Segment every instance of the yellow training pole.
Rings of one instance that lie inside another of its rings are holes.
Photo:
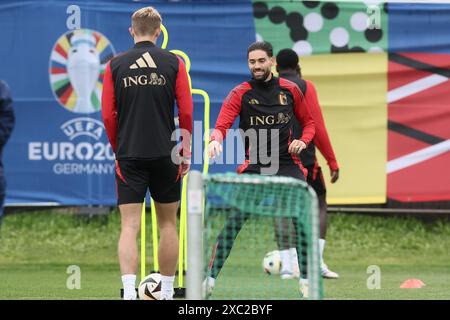
[[[192,89],[192,94],[197,94],[202,96],[204,100],[204,134],[205,138],[204,147],[205,154],[204,155],[204,161],[203,170],[202,172],[204,176],[208,173],[209,163],[208,147],[209,143],[210,120],[210,100],[209,96],[206,91],[199,89]]]
[[[146,247],[145,249],[146,241],[146,217],[145,198],[144,198],[141,215],[141,280],[145,279],[146,273]]]
[[[182,184],[182,190],[180,210],[180,220],[179,243],[179,261],[178,270],[179,276],[178,278],[179,288],[182,288],[184,284],[184,272],[187,268],[187,202],[186,204],[187,196],[187,179],[183,179]],[[181,57],[184,61],[188,78],[189,86],[191,90],[191,94],[200,94],[204,99],[204,121],[205,141],[204,148],[205,152],[203,170],[204,175],[208,174],[209,162],[209,156],[207,152],[207,148],[209,143],[210,117],[210,98],[206,91],[198,89],[192,89],[192,81],[189,73],[191,65],[190,59],[187,54],[180,50],[171,50],[171,52]],[[152,200],[152,224],[153,236],[155,271],[159,270],[157,256],[157,246],[158,240],[157,236],[156,221],[154,206]],[[166,49],[169,37],[167,30],[164,25],[161,24],[161,28],[164,38],[161,48]]]
[[[158,252],[159,243],[158,238],[158,231],[157,222],[156,211],[153,199],[151,199],[151,211],[152,229],[153,249],[153,256],[154,268],[154,272],[158,272],[159,271]]]
[[[187,179],[183,179],[180,212],[180,221],[179,244],[179,248],[178,283],[181,289],[184,285],[184,272],[187,268],[187,226],[186,222],[187,212]],[[204,90],[196,89],[192,89],[192,94],[197,94],[201,95],[204,99],[204,129],[206,133],[205,144],[205,150],[207,150],[206,146],[209,144],[209,124],[210,100],[208,94]],[[209,159],[207,153],[204,160],[203,173],[207,175],[209,164]],[[189,61],[188,58],[184,60]]]
[[[183,272],[185,263],[184,264],[185,258],[184,252],[185,252],[184,248],[186,244],[185,240],[186,226],[186,218],[187,208],[186,199],[187,179],[188,175],[186,175],[182,182],[182,192],[181,196],[180,215],[180,220],[179,253],[178,276],[178,280],[179,288],[182,288],[184,284],[184,276]]]
[[[191,94],[193,92],[191,78],[189,73],[191,65],[190,60],[187,54],[180,50],[172,50],[169,52],[171,52],[183,58],[185,65],[186,70],[188,77],[189,86],[191,90]]]
[[[186,218],[187,210],[186,201],[186,197],[187,179],[183,179],[182,184],[182,191],[180,207],[179,242],[179,251],[178,274],[178,287],[181,288],[184,286],[184,272],[187,268],[187,241]],[[193,95],[192,83],[189,73],[191,65],[190,60],[187,54],[180,50],[171,50],[171,52],[179,56],[184,60],[186,71],[188,75],[188,80],[190,89]]]
[[[179,252],[178,279],[179,288],[182,288],[184,284],[184,272],[187,268],[187,226],[186,222],[187,214],[187,179],[183,179],[182,186],[182,190],[180,210]],[[191,63],[187,54],[180,50],[171,50],[171,52],[179,56],[184,60],[188,77],[189,84],[192,94],[198,94],[202,96],[204,100],[204,121],[205,141],[204,148],[205,152],[203,170],[203,174],[207,174],[209,166],[209,158],[207,152],[207,147],[209,143],[209,134],[210,124],[209,120],[210,116],[210,99],[206,91],[198,89],[192,89],[192,82],[189,74]],[[162,29],[164,36],[164,40],[168,39],[167,29]],[[167,42],[164,42],[162,48],[166,48]]]
[[[162,49],[165,49],[167,46],[169,38],[167,30],[163,24],[161,24],[161,30],[163,34],[164,37],[163,42],[161,46]]]
[[[208,152],[210,124],[210,100],[209,96],[206,91],[199,89],[192,89],[192,93],[201,95],[204,99],[204,135],[205,139],[204,144],[204,155],[203,162],[204,160],[203,170],[202,172],[205,177],[208,174],[209,170],[209,156]],[[202,205],[203,211],[201,212],[204,212],[205,204],[206,200],[204,197],[203,202],[203,207]],[[204,220],[204,215],[203,218]]]
[[[185,191],[184,198],[184,202],[186,207],[185,211],[183,227],[184,231],[184,240],[183,244],[184,252],[184,269],[182,270],[186,271],[187,269],[187,180],[186,178],[183,182],[184,187]]]
[[[180,50],[173,49],[175,50],[171,50],[171,52],[183,58],[183,59],[185,63],[186,72],[189,73],[191,65],[190,59],[186,53]]]

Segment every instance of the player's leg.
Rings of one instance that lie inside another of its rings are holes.
[[[291,248],[296,248],[297,246],[296,232],[291,218],[282,217],[284,218],[275,218],[274,223],[275,231],[275,235],[278,246],[280,252],[281,266],[280,275],[281,279],[291,279],[295,277],[299,277],[299,270],[297,262],[292,255]]]
[[[324,239],[326,238],[327,226],[327,210],[326,193],[325,193],[318,195],[319,210],[320,230],[320,239]]]
[[[308,247],[307,238],[305,231],[305,227],[303,223],[296,218],[294,218],[293,221],[295,228],[297,232],[297,246],[295,251],[301,253],[297,255],[297,260],[300,270],[300,274],[299,287],[303,297],[307,299],[309,292],[308,294],[309,289],[308,274],[307,258],[308,256],[307,251]]]
[[[179,242],[176,223],[177,218],[177,213],[180,201],[168,203],[160,203],[155,200],[155,206],[157,217],[159,232],[160,234],[158,251],[159,265],[161,277],[161,299],[168,300],[172,299],[173,295],[173,284],[178,260]]]
[[[297,252],[297,232],[292,220],[292,218],[275,218],[274,224],[275,228],[275,234],[280,254],[281,264],[280,277],[283,279],[299,278],[299,268]],[[286,166],[280,166],[277,175],[292,177],[304,181],[305,179],[302,171],[297,164]]]
[[[208,275],[203,284],[203,290],[207,295],[211,295],[215,285],[215,281],[217,278],[227,259],[231,252],[234,242],[243,226],[249,217],[249,215],[234,208],[232,208],[230,214],[228,215],[224,225],[220,232],[214,245],[208,268]],[[248,167],[240,174],[259,174],[259,169]]]
[[[161,279],[161,300],[169,300],[173,299],[173,288],[178,258],[179,241],[176,222],[181,194],[181,182],[179,174],[179,166],[173,163],[170,157],[166,157],[147,162],[149,175],[149,186],[151,195],[155,203],[156,212],[160,237],[159,242],[158,254]]]
[[[209,275],[204,282],[204,291],[209,295],[211,294],[214,288],[216,279],[231,252],[234,242],[243,226],[249,216],[246,214],[239,211],[233,211],[228,217],[220,233],[214,246],[209,266]]]
[[[136,300],[136,294],[135,288],[136,282],[136,277],[138,262],[138,251],[136,239],[140,230],[140,216],[142,205],[142,203],[136,203],[134,204],[128,204],[120,205],[119,208],[121,216],[121,230],[118,245],[118,254],[121,272],[124,291],[124,296],[122,297],[126,300]]]
[[[123,299],[128,300],[136,300],[136,277],[138,262],[138,258],[137,237],[140,231],[140,219],[142,204],[147,188],[145,175],[139,169],[138,163],[134,161],[118,161],[116,164],[116,178],[118,197],[118,203],[121,216],[121,229],[118,244],[118,254],[122,278],[124,293]]]
[[[320,231],[319,248],[320,246],[321,273],[324,278],[331,279],[336,279],[340,277],[337,273],[330,270],[324,261],[323,254],[325,246],[325,242],[327,227],[327,211],[326,192],[326,188],[321,168],[317,164],[312,172],[313,174],[309,177],[308,182],[313,188],[318,196],[319,208]]]
[[[303,223],[297,217],[293,217],[292,220],[296,234],[295,240],[296,247],[288,249],[286,253],[291,255],[291,261],[293,261],[292,256],[293,254],[297,260],[300,270],[299,288],[301,293],[304,298],[308,297],[308,281],[307,258],[307,240]],[[292,177],[304,181],[306,180],[303,172],[300,167],[296,164],[292,165],[286,166],[281,166],[278,172],[278,175]],[[295,252],[301,253],[296,256],[293,253]],[[281,250],[280,253],[281,256]]]

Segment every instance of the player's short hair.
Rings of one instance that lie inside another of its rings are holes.
[[[273,57],[273,48],[271,44],[269,42],[265,41],[258,41],[253,43],[248,47],[247,52],[247,57],[248,57],[250,52],[257,50],[261,50],[266,52],[269,57]]]
[[[287,48],[285,49],[280,50],[276,57],[277,66],[278,66],[283,69],[294,69],[298,66],[299,60],[297,53],[294,50]]]
[[[138,10],[133,13],[131,20],[131,24],[134,31],[138,36],[153,35],[157,29],[159,29],[162,22],[161,16],[157,10],[149,6],[150,7],[145,7]]]
[[[280,50],[276,57],[276,68],[277,72],[288,70],[295,70],[301,78],[301,69],[299,65],[299,59],[298,55],[294,50],[287,48],[285,49]]]

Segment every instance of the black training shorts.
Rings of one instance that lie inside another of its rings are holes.
[[[175,202],[180,200],[181,182],[181,167],[173,162],[170,157],[165,157],[152,160],[116,160],[116,176],[118,200],[118,205],[133,203],[142,203],[146,194],[148,189],[154,201],[162,203],[168,203]]]
[[[314,189],[317,195],[318,196],[325,195],[326,193],[326,187],[321,167],[316,164],[311,166],[306,167],[308,171],[307,183]]]

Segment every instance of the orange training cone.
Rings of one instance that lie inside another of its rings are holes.
[[[401,284],[400,288],[421,288],[426,285],[423,283],[420,279],[408,279]]]

